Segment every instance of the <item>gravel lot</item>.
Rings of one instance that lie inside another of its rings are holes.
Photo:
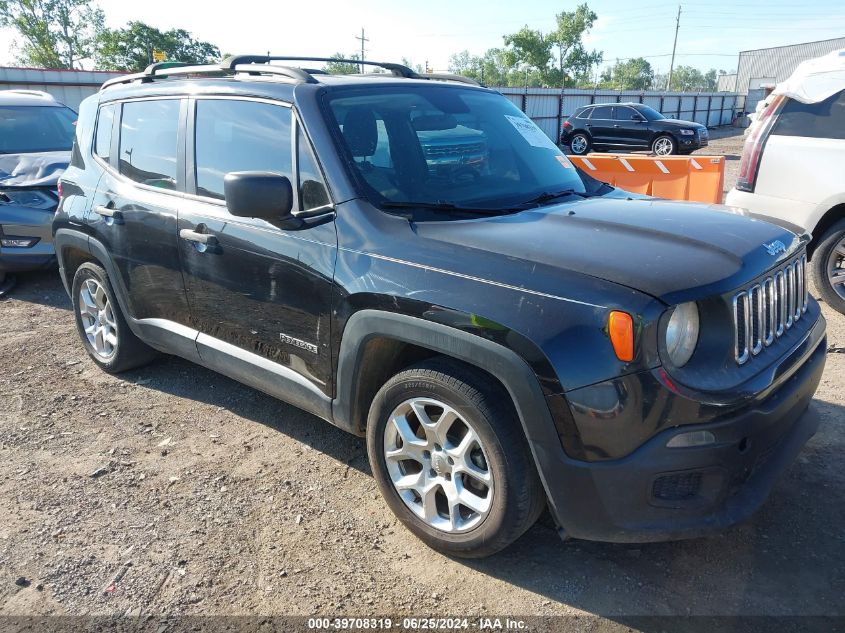
[[[444,557],[420,544],[394,519],[380,499],[367,464],[364,442],[281,402],[178,358],[166,357],[145,368],[113,378],[90,363],[77,339],[67,298],[55,272],[20,275],[18,287],[0,305],[0,352],[5,360],[0,391],[0,614],[165,614],[484,615],[597,614],[603,619],[568,620],[572,626],[625,630],[627,615],[844,615],[845,565],[845,318],[823,307],[829,323],[829,355],[815,405],[822,417],[821,427],[753,521],[712,538],[636,546],[558,540],[547,516],[512,547],[493,558],[469,563]],[[709,153],[726,153],[733,179],[742,138],[714,133]]]

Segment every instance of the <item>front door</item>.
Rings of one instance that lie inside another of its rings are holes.
[[[337,242],[334,222],[290,232],[269,220],[231,216],[226,208],[223,183],[226,173],[241,171],[273,172],[289,177],[293,186],[296,211],[327,205],[330,199],[307,140],[297,127],[291,108],[282,103],[248,99],[197,98],[191,101],[188,118],[189,194],[179,215],[179,249],[194,328],[198,330],[197,347],[206,365],[307,408],[307,404],[291,397],[290,384],[276,392],[274,385],[293,380],[304,394],[313,389],[330,394],[330,306]]]
[[[618,105],[614,109],[614,129],[616,138],[616,142],[620,145],[630,146],[633,148],[642,148],[648,146],[649,131],[647,121],[635,109],[628,106]]]

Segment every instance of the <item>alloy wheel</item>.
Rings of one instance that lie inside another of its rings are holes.
[[[94,279],[87,279],[82,283],[79,293],[79,312],[85,334],[89,343],[97,355],[104,359],[112,358],[118,346],[117,327],[113,310],[107,295],[101,283]]]
[[[842,239],[839,243],[834,246],[829,255],[827,265],[827,272],[828,280],[833,290],[841,297],[845,300],[845,239]]]
[[[654,143],[653,150],[656,155],[664,156],[672,154],[673,149],[673,145],[672,140],[665,136],[657,139]]]
[[[397,406],[389,417],[384,433],[384,458],[393,485],[407,507],[424,523],[443,532],[460,533],[477,527],[487,516],[491,510],[494,491],[494,480],[481,439],[469,423],[451,406],[432,398],[413,398]]]
[[[581,154],[585,153],[588,145],[586,138],[582,135],[577,135],[572,139],[570,147],[573,153],[577,154]]]

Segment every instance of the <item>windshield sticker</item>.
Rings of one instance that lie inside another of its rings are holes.
[[[532,146],[551,149],[557,149],[557,147],[530,119],[509,115],[504,115],[527,142]]]
[[[567,159],[565,155],[559,154],[555,156],[555,157],[562,166],[567,169],[572,169],[573,167],[572,163]]]

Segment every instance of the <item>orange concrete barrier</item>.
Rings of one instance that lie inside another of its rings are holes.
[[[621,155],[601,153],[592,153],[585,156],[568,156],[572,162],[591,176],[627,191],[663,198],[714,203],[722,203],[725,163],[724,156],[669,156],[663,157],[632,154]]]

